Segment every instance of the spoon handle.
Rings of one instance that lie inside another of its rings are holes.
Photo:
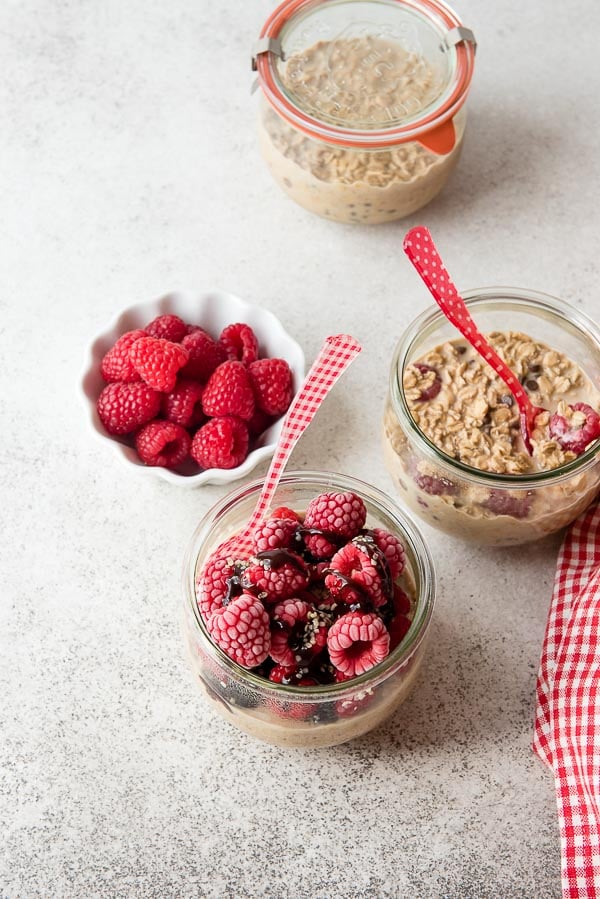
[[[360,345],[352,336],[342,334],[327,337],[304,382],[288,410],[284,419],[280,437],[255,508],[244,532],[252,530],[262,519],[270,504],[290,455],[298,440],[310,423],[328,393],[361,350]]]
[[[517,377],[479,331],[472,318],[464,301],[460,296],[442,261],[428,229],[422,225],[410,230],[405,237],[403,247],[406,254],[449,321],[456,327],[506,384],[517,402],[522,416],[526,417],[528,434],[539,411],[533,404]]]

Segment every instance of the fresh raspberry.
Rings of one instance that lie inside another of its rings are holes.
[[[582,454],[588,445],[600,437],[600,416],[592,407],[585,403],[575,403],[570,408],[575,412],[579,412],[585,414],[585,422],[579,427],[573,427],[565,417],[556,413],[552,415],[549,425],[549,432],[551,437],[557,440],[561,447],[578,455]]]
[[[210,617],[207,624],[208,631],[215,642],[228,656],[243,667],[252,668],[264,662],[269,653],[270,643],[269,617],[260,600],[251,594],[243,593],[225,607],[214,612]]]
[[[276,358],[270,358],[256,360],[247,367],[258,408],[269,415],[278,416],[287,411],[293,395],[293,377],[291,369],[285,360]]]
[[[389,653],[390,636],[381,618],[375,614],[356,611],[347,613],[336,620],[328,631],[327,644],[332,664],[345,675],[358,676],[383,660]]]
[[[161,398],[160,394],[144,383],[126,383],[116,382],[108,385],[104,388],[97,401],[97,410],[100,419],[108,434],[121,435],[130,433],[157,416],[160,408]]]
[[[505,515],[519,519],[523,519],[527,517],[529,513],[532,501],[533,494],[532,490],[522,491],[516,495],[502,490],[491,489],[489,497],[480,505],[498,515]]]
[[[115,382],[119,381],[129,383],[140,381],[141,377],[134,367],[129,355],[129,349],[135,342],[146,335],[143,330],[138,329],[124,333],[102,359],[100,368],[103,379],[108,382]]]
[[[193,439],[190,454],[202,469],[216,468],[223,469],[231,469],[237,467],[247,457],[249,440],[247,427],[243,421],[233,417],[219,417],[210,420],[197,431]]]
[[[336,493],[319,494],[310,502],[305,515],[304,524],[306,531],[304,535],[305,544],[313,556],[318,559],[329,558],[335,553],[341,540],[348,540],[358,534],[366,520],[366,508],[361,498],[352,492]],[[310,534],[312,529],[323,533]]]
[[[147,335],[157,338],[165,339],[171,342],[180,343],[187,332],[187,325],[179,316],[172,314],[165,314],[155,318],[145,329]]]
[[[300,556],[287,550],[274,550],[267,553],[261,553],[257,560],[246,569],[244,573],[243,584],[245,588],[257,588],[260,592],[265,594],[264,600],[271,603],[278,602],[293,596],[308,586],[308,568]]]
[[[247,365],[255,362],[258,358],[259,347],[257,338],[250,326],[244,323],[235,323],[226,327],[222,332],[219,339],[226,349],[228,359],[240,361]]]
[[[229,600],[242,593],[241,580],[241,568],[231,558],[228,553],[222,554],[218,551],[210,557],[201,574],[196,581],[196,597],[200,611],[206,622],[213,612],[227,604]]]
[[[158,338],[150,337],[144,337],[136,341],[130,348],[130,358],[135,368],[147,384],[157,390],[168,393],[174,389],[178,371],[187,363],[189,353],[182,345]]]
[[[396,536],[381,528],[376,528],[371,531],[377,546],[384,554],[389,566],[391,575],[394,580],[401,574],[404,569],[406,559],[404,546]]]
[[[137,434],[135,440],[136,449],[141,460],[147,465],[174,468],[181,464],[188,457],[191,444],[191,439],[187,431],[181,426],[172,422],[157,420],[145,425]]]
[[[411,624],[410,618],[403,614],[396,614],[390,623],[388,629],[390,637],[390,651],[396,648],[401,642],[409,631]]]
[[[253,535],[254,549],[256,553],[277,549],[290,549],[294,546],[298,523],[292,519],[286,519],[270,518],[257,527]]]
[[[297,521],[300,521],[300,516],[295,511],[288,507],[280,506],[275,509],[272,513],[271,517],[279,519],[289,519]]]
[[[435,372],[435,378],[431,386],[422,390],[419,397],[419,401],[427,401],[436,397],[439,393],[441,389],[442,383],[438,373],[434,368],[423,363],[414,363],[414,367],[424,374],[428,372]]]
[[[187,428],[198,428],[205,419],[202,407],[202,399],[204,388],[199,382],[181,378],[176,384],[173,390],[164,397],[162,405],[163,415],[170,421]]]
[[[247,370],[242,362],[234,361],[223,362],[214,372],[206,385],[203,397],[203,411],[208,416],[215,416],[234,415],[245,421],[251,420],[254,410],[254,398]]]
[[[332,557],[329,568],[330,573],[325,577],[325,585],[333,597],[349,604],[371,604],[376,608],[386,603],[387,599],[384,592],[384,583],[376,561],[362,548],[352,543],[348,543],[343,547]]]
[[[324,618],[308,602],[295,598],[291,598],[275,605],[271,615],[271,645],[270,656],[277,663],[290,667],[296,664],[306,664],[324,648],[327,642],[327,625]]]
[[[189,352],[189,358],[182,373],[184,377],[203,382],[207,381],[215,369],[227,359],[227,353],[225,347],[219,342],[214,340],[207,332],[200,328],[193,328],[183,339],[181,345]]]
[[[262,410],[255,408],[254,412],[251,418],[248,422],[248,426],[249,432],[252,436],[257,437],[265,431],[274,421],[273,417],[267,415]]]

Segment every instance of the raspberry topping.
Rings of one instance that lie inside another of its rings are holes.
[[[509,493],[504,490],[492,489],[488,498],[480,505],[498,515],[506,515],[519,519],[523,519],[528,516],[532,502],[533,494],[532,490],[521,491],[518,493]]]
[[[276,662],[287,667],[299,664],[305,664],[321,651],[327,643],[327,627],[323,615],[318,613],[311,604],[299,599],[291,598],[275,605],[271,615],[271,645],[270,656]]]
[[[228,359],[240,361],[247,365],[255,362],[258,358],[259,348],[256,336],[250,326],[244,323],[235,323],[226,327],[222,332],[219,338],[226,350]]]
[[[197,428],[205,419],[202,407],[202,399],[204,388],[199,382],[181,378],[177,383],[172,391],[164,397],[162,407],[164,416],[170,421],[187,428]]]
[[[254,410],[254,397],[247,370],[242,362],[234,361],[223,362],[214,372],[206,385],[203,397],[203,411],[208,416],[217,416],[234,415],[246,421],[251,420]]]
[[[396,579],[402,572],[405,566],[405,550],[403,544],[396,536],[381,528],[376,528],[371,531],[377,546],[383,553],[389,566],[392,579]]]
[[[429,495],[441,496],[446,495],[452,496],[458,494],[458,488],[456,484],[445,477],[441,477],[430,475],[417,473],[414,478],[415,482],[419,488]]]
[[[387,602],[384,582],[376,561],[365,549],[352,543],[348,543],[337,552],[331,560],[329,572],[325,578],[325,585],[332,595],[338,599],[349,604],[355,604],[379,607]]]
[[[390,636],[381,618],[377,614],[355,611],[343,615],[330,627],[327,638],[327,644],[332,664],[345,675],[358,676],[383,660],[389,653]]]
[[[190,454],[202,469],[216,468],[229,469],[236,467],[245,459],[248,451],[248,431],[245,423],[236,418],[230,416],[213,418],[201,427],[196,433],[193,439]]]
[[[172,422],[156,420],[144,426],[137,434],[135,440],[136,449],[141,460],[147,465],[174,468],[181,464],[188,457],[191,444],[191,439],[188,433],[183,427]]]
[[[203,382],[207,381],[215,369],[227,359],[227,353],[225,348],[219,341],[215,341],[206,331],[200,328],[195,328],[182,339],[182,346],[189,352],[189,359],[182,373],[185,377]]]
[[[260,591],[261,599],[263,592],[265,602],[274,603],[291,597],[308,586],[308,568],[300,556],[288,550],[281,549],[258,553],[254,562],[244,572],[243,584],[245,588],[255,588]]]
[[[179,344],[158,338],[150,337],[144,337],[135,341],[130,349],[130,358],[135,368],[147,384],[157,390],[169,393],[175,386],[178,371],[185,365],[188,359],[188,352]]]
[[[275,509],[272,513],[272,518],[277,519],[289,519],[294,520],[299,522],[300,518],[296,512],[288,507],[284,506],[280,506]]]
[[[297,521],[287,518],[271,518],[259,525],[254,534],[254,548],[256,553],[277,549],[291,549],[294,545],[297,532]]]
[[[196,584],[196,595],[199,609],[206,621],[213,612],[228,604],[232,598],[242,593],[241,580],[241,567],[233,562],[228,553],[223,555],[216,552],[210,558]]]
[[[588,445],[600,437],[600,416],[592,407],[585,403],[575,403],[570,408],[574,414],[571,423],[563,416],[556,413],[551,417],[549,425],[550,436],[557,440],[563,449],[579,455],[584,452]],[[584,419],[577,424],[578,419]]]
[[[419,397],[419,401],[427,401],[436,397],[439,393],[441,389],[442,383],[438,373],[434,368],[423,363],[414,363],[414,368],[418,369],[420,373],[424,375],[429,372],[433,372],[435,376],[430,385],[422,390]]]
[[[134,367],[129,355],[130,347],[138,340],[146,335],[143,330],[138,329],[123,334],[101,360],[101,375],[106,382],[133,382],[140,381],[141,377]]]
[[[208,631],[217,645],[231,658],[243,667],[252,668],[262,663],[268,657],[270,645],[269,617],[260,600],[250,594],[244,593],[222,608],[213,612],[207,623]]]
[[[157,338],[165,339],[172,342],[180,343],[187,333],[187,326],[179,316],[172,314],[165,314],[155,318],[145,329],[147,335]]]
[[[97,409],[100,420],[108,433],[114,435],[129,434],[156,416],[160,410],[161,394],[142,382],[134,383],[128,383],[114,382],[105,387],[97,401]]]
[[[307,548],[316,559],[330,558],[336,550],[341,542],[356,536],[364,525],[366,520],[366,508],[361,498],[350,492],[338,493],[323,493],[311,501],[307,509],[304,521],[304,537]]]
[[[293,395],[293,379],[291,370],[286,360],[275,358],[268,358],[254,361],[247,367],[258,408],[268,415],[277,416],[287,411]]]

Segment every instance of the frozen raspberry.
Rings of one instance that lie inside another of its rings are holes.
[[[271,645],[270,656],[276,662],[285,666],[292,666],[296,664],[307,664],[327,645],[327,625],[324,618],[308,602],[295,598],[291,598],[277,604],[273,609],[271,616]]]
[[[108,433],[115,435],[129,434],[155,417],[159,412],[161,400],[161,394],[142,382],[134,383],[127,383],[115,382],[104,388],[97,401],[97,409],[100,420]]]
[[[364,604],[371,605],[376,608],[386,603],[385,586],[381,572],[378,567],[376,558],[372,558],[368,552],[353,543],[348,543],[343,547],[332,557],[329,568],[330,573],[325,577],[325,585],[333,597],[349,604]]]
[[[329,569],[329,561],[324,560],[316,563],[309,563],[309,582],[311,585],[316,584],[323,584],[325,576]]]
[[[336,712],[339,717],[352,717],[371,703],[374,695],[372,689],[364,688],[350,696],[336,702]],[[353,675],[348,675],[336,669],[334,679],[335,683],[343,683],[353,679]]]
[[[188,352],[179,344],[158,338],[150,337],[137,339],[130,349],[130,359],[144,381],[151,387],[162,392],[170,392],[175,386],[178,371],[185,365],[188,359]]]
[[[191,439],[185,428],[172,422],[157,420],[145,425],[137,434],[135,440],[136,449],[141,460],[147,465],[174,468],[181,464],[188,457],[191,444]]]
[[[241,580],[241,567],[235,563],[227,553],[223,555],[216,551],[209,559],[196,583],[196,595],[199,609],[206,622],[211,614],[225,605],[232,599],[242,593]]]
[[[244,323],[235,323],[226,327],[222,332],[219,339],[226,349],[228,359],[240,361],[247,365],[257,361],[259,348],[256,336],[250,326]]]
[[[202,399],[204,388],[199,382],[181,378],[176,384],[173,390],[164,397],[162,405],[163,415],[170,421],[187,428],[197,428],[205,419],[202,407]]]
[[[492,489],[488,498],[480,505],[498,515],[506,515],[519,519],[523,519],[528,516],[532,502],[533,492],[529,490],[520,492],[516,495],[503,490]]]
[[[115,382],[119,381],[129,383],[140,381],[141,377],[133,365],[129,356],[129,349],[135,342],[146,335],[143,330],[138,329],[124,333],[105,355],[101,362],[101,375],[106,382]]]
[[[575,412],[579,412],[585,414],[585,421],[581,426],[575,427],[563,416],[556,413],[552,415],[549,425],[549,432],[551,437],[557,440],[561,447],[578,455],[582,454],[588,445],[600,437],[600,416],[592,407],[585,403],[575,403],[570,407]]]
[[[299,515],[293,510],[288,507],[280,506],[275,509],[272,513],[271,517],[279,519],[289,519],[297,521],[301,521]]]
[[[394,608],[396,613],[399,614],[406,615],[410,613],[411,607],[411,601],[409,597],[399,585],[394,585]]]
[[[419,488],[428,494],[438,496],[447,495],[452,496],[458,494],[458,488],[456,484],[445,477],[441,477],[417,473],[414,478],[415,482]]]
[[[373,536],[377,546],[384,554],[389,566],[392,579],[396,579],[402,572],[405,566],[405,550],[403,544],[396,536],[381,528],[375,528],[370,532]]]
[[[288,410],[293,394],[293,378],[291,369],[285,360],[276,358],[258,359],[249,365],[248,369],[256,401],[257,407],[268,415],[279,416]]]
[[[340,540],[348,540],[357,535],[366,522],[366,508],[361,498],[352,492],[320,494],[309,503],[304,520],[304,538],[307,548],[316,559],[330,558],[339,546]],[[316,531],[322,533],[310,533]]]
[[[169,341],[177,343],[181,342],[187,332],[187,325],[181,318],[173,314],[164,314],[154,319],[145,329],[147,335],[157,338],[165,339]]]
[[[305,669],[300,668],[293,666],[276,665],[271,671],[268,678],[271,682],[283,684],[289,686],[313,686],[318,684],[317,680],[311,677],[306,676]]]
[[[210,420],[197,431],[193,439],[190,454],[202,469],[216,468],[229,469],[237,467],[247,457],[249,440],[247,427],[243,421],[233,417],[219,417]]]
[[[289,549],[293,548],[297,531],[297,521],[288,518],[286,519],[270,518],[259,526],[255,531],[253,536],[255,552],[259,553],[264,551],[278,549]]]
[[[181,345],[189,352],[189,359],[182,372],[183,377],[203,382],[207,381],[215,369],[227,359],[227,353],[225,347],[219,342],[214,340],[207,332],[200,328],[193,328],[183,339]]]
[[[256,588],[263,594],[266,602],[274,603],[293,596],[308,586],[308,568],[300,556],[288,550],[273,550],[259,554],[255,562],[245,569],[243,583],[245,588]]]
[[[438,373],[434,368],[423,363],[414,363],[414,367],[424,374],[428,372],[435,372],[435,378],[431,386],[422,390],[419,397],[419,401],[427,401],[436,397],[439,393],[441,389],[442,383]]]
[[[254,398],[247,370],[242,362],[234,361],[223,362],[214,372],[206,385],[203,397],[203,411],[208,416],[215,416],[234,415],[245,421],[251,420],[254,410]]]
[[[277,665],[270,671],[269,678],[271,682],[294,687],[309,687],[318,685],[318,681],[313,677],[307,675],[305,669]],[[315,703],[294,701],[274,700],[269,703],[272,710],[277,714],[285,718],[291,718],[297,720],[307,720],[317,713],[318,707]]]
[[[250,594],[244,593],[222,608],[212,613],[207,624],[208,631],[215,642],[228,656],[243,667],[252,668],[264,662],[269,653],[270,643],[269,617],[260,600]]]
[[[328,631],[327,644],[332,664],[345,675],[358,676],[383,660],[389,653],[390,636],[381,618],[375,614],[356,611],[347,613],[336,620]]]
[[[390,637],[390,651],[396,648],[401,642],[409,631],[411,624],[410,618],[403,614],[396,614],[390,623],[388,629]]]

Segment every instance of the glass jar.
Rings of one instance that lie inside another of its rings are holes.
[[[301,207],[338,222],[374,224],[404,218],[431,201],[441,190],[459,160],[466,123],[465,101],[474,71],[475,41],[472,32],[463,26],[457,15],[441,0],[284,0],[265,23],[253,59],[261,89],[259,136],[262,153],[275,180]]]
[[[293,472],[283,476],[273,502],[274,507],[283,505],[302,512],[317,494],[331,490],[352,491],[361,496],[367,508],[367,528],[382,527],[399,536],[406,548],[406,592],[412,594],[412,621],[407,634],[385,660],[368,671],[346,683],[299,688],[271,682],[236,664],[216,646],[210,638],[198,609],[195,591],[196,579],[211,554],[220,543],[243,528],[255,506],[263,481],[257,480],[231,493],[212,508],[198,526],[187,552],[184,564],[184,636],[192,671],[207,700],[216,712],[239,729],[269,743],[293,747],[323,747],[345,742],[376,727],[404,701],[413,685],[422,660],[435,597],[435,577],[431,558],[420,534],[408,518],[379,490],[359,480],[329,472]]]
[[[524,474],[499,474],[471,467],[449,456],[424,435],[411,415],[403,386],[405,367],[436,347],[458,338],[458,333],[435,306],[423,313],[410,325],[397,345],[391,365],[389,389],[384,416],[383,439],[386,464],[401,495],[410,508],[430,525],[448,533],[477,543],[502,546],[532,541],[557,531],[572,522],[589,504],[600,490],[600,442],[596,442],[574,460],[553,469]],[[508,288],[486,288],[467,292],[463,295],[478,327],[484,334],[494,331],[520,332],[562,353],[579,366],[595,391],[600,391],[600,329],[582,312],[553,297],[532,291]]]

